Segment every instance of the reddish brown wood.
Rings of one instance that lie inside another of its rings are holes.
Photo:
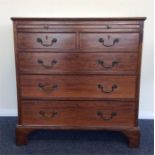
[[[22,128],[19,126],[17,126],[16,129],[16,144],[19,145],[24,145],[28,143],[28,135],[31,133],[32,129],[28,128]]]
[[[135,20],[138,24],[138,20],[139,21],[143,20],[142,21],[146,20],[146,17],[115,17],[97,18],[92,17],[90,18],[53,18],[55,17],[49,18],[49,17],[47,18],[43,17],[45,18],[31,17],[32,18],[28,17],[12,17],[10,18],[14,21],[18,21],[20,22],[25,21],[29,22],[28,21],[32,22],[35,21],[42,21],[44,22],[49,21],[47,22],[53,21],[57,21],[61,22],[64,21],[62,22],[67,21],[67,22],[70,21],[85,21],[83,22],[88,21],[103,21],[101,22],[110,21],[115,22],[115,21],[119,22],[121,21],[125,21],[126,23],[129,22],[135,22]]]
[[[119,53],[88,53],[90,54],[84,53],[27,53],[21,52],[19,55],[19,62],[20,72],[26,74],[74,74],[72,73],[79,74],[107,74],[132,75],[136,75],[137,71],[137,53],[125,53],[127,54]],[[43,62],[39,64],[39,60]]]
[[[45,49],[43,50],[50,48],[50,50],[56,50],[71,49],[75,49],[76,45],[75,40],[75,33],[18,33],[18,42],[17,42],[19,50],[20,49]],[[53,41],[54,38],[57,41]],[[38,41],[39,40],[41,41]]]
[[[25,125],[42,125],[63,126],[78,126],[76,127],[82,126],[80,127],[94,126],[98,127],[99,126],[105,127],[106,126],[118,126],[118,124],[121,126],[126,126],[133,127],[134,125],[134,117],[135,113],[134,108],[134,102],[129,102],[124,104],[124,102],[101,101],[100,101],[23,101],[22,104],[22,124]]]
[[[18,39],[16,33],[17,33],[16,28],[16,24],[17,23],[13,22],[13,28],[14,42],[14,48],[15,58],[16,72],[16,78],[17,90],[17,94],[18,108],[17,106],[18,110],[18,124],[22,123],[21,122],[20,115],[21,114],[20,101],[21,98],[20,93],[21,89],[20,91],[20,85],[19,70],[19,63],[18,59],[19,59],[18,51],[16,50],[17,48],[17,44],[16,44]]]
[[[105,51],[126,51],[124,52],[133,51],[131,52],[138,50],[139,34],[137,33],[102,33],[80,33],[80,49],[83,50],[88,50],[92,51],[96,50]],[[100,40],[101,39],[105,42],[100,42]],[[117,39],[117,42],[114,41]]]
[[[22,75],[20,79],[21,79],[21,94],[22,98],[35,98],[37,99],[39,97],[43,99],[61,99],[66,98],[71,99],[69,98],[75,99],[79,98],[84,99],[90,98],[95,99],[108,99],[106,98],[115,99],[125,98],[128,99],[134,99],[135,97],[135,88],[136,80],[135,76],[124,76],[123,78],[120,76],[98,76],[94,75],[90,76],[78,75],[63,76],[55,75],[51,76],[31,75]],[[115,84],[116,88],[113,88]]]
[[[17,30],[25,30],[23,29],[29,30],[34,29],[32,30],[37,29],[42,30],[42,31],[46,29],[48,30],[52,30],[53,28],[55,29],[62,28],[62,29],[66,28],[70,28],[72,29],[73,22],[72,24],[60,25],[54,25],[53,23],[49,23],[45,25],[46,24],[39,24],[35,23],[31,24],[26,23],[25,25],[21,24],[22,25],[18,24],[17,28],[19,29]],[[140,28],[140,25],[136,24],[134,25],[130,24],[126,25],[116,23],[115,25],[115,23],[107,25],[106,23],[104,24],[96,25],[95,28],[111,29],[127,29],[125,30],[132,29],[136,29]],[[80,24],[80,28],[94,28],[94,25],[84,25]],[[79,24],[76,26],[75,24],[74,26],[79,28]]]
[[[122,132],[127,138],[129,143],[129,147],[134,148],[135,146],[135,148],[139,146],[140,142],[140,131],[138,127],[134,128],[133,128],[122,131]]]
[[[137,70],[138,68],[137,75],[137,83],[136,81],[137,85],[136,90],[137,88],[136,93],[137,99],[136,97],[137,102],[136,105],[136,109],[140,109],[139,108],[139,100],[140,86],[140,81],[141,71],[141,67],[142,53],[143,38],[143,32],[144,22],[142,21],[141,20],[140,25],[141,30],[140,33],[139,48],[138,57]],[[138,118],[139,111],[137,110],[136,117],[136,118]],[[136,126],[138,126],[138,119],[137,119],[136,120]]]
[[[16,144],[19,145],[26,145],[28,142],[28,137],[33,131],[40,130],[74,130],[89,130],[87,129],[96,130],[101,130],[106,131],[111,130],[121,132],[125,135],[128,141],[128,144],[130,148],[135,148],[139,147],[140,141],[140,131],[138,127],[132,127],[132,128],[128,126],[94,126],[73,126],[55,125],[50,125],[46,126],[42,125],[18,125],[16,128]]]
[[[140,132],[138,126],[138,116],[140,73],[143,30],[143,25],[145,17],[139,18],[12,18],[14,25],[14,31],[17,85],[18,101],[18,124],[16,130],[16,144],[26,144],[28,136],[32,131],[43,129],[75,129],[108,130],[121,131],[128,138],[130,147],[138,147],[140,138]],[[114,62],[119,60],[119,64]]]

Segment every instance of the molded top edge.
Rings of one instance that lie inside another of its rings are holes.
[[[137,20],[144,20],[142,21],[146,20],[146,17],[111,17],[107,18],[109,17],[103,18],[94,18],[96,17],[90,18],[50,18],[44,17],[46,18],[40,17],[42,18],[36,17],[11,17],[11,20],[15,21],[16,20],[23,20],[30,21],[28,20],[39,21],[95,21],[93,20],[100,21],[105,21],[103,20],[110,21],[121,21],[126,20],[126,21],[130,20],[128,21]]]

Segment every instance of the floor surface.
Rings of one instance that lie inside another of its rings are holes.
[[[153,155],[154,149],[154,143],[153,139],[154,135],[154,131],[153,120],[140,120],[139,123],[141,130],[141,143],[139,148],[134,149],[128,148],[126,139],[123,135],[116,132],[94,131],[39,131],[32,133],[29,137],[29,141],[28,145],[24,146],[16,146],[15,141],[15,128],[17,121],[17,117],[0,117],[0,155]]]

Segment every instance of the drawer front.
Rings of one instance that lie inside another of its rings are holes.
[[[137,64],[137,53],[128,53],[124,54],[116,53],[88,53],[90,54],[84,53],[33,53],[25,53],[21,52],[19,55],[19,59],[20,69],[21,73],[27,73],[34,74],[32,73],[39,74],[52,74],[56,73],[61,74],[68,73],[72,74],[73,73],[85,74],[89,73],[91,74],[95,73],[108,74],[136,74]]]
[[[134,99],[135,97],[136,77],[134,76],[98,76],[93,75],[91,76],[78,75],[74,76],[73,75],[67,76],[61,76],[55,75],[51,76],[45,75],[47,76],[35,75],[32,76],[28,75],[22,75],[21,77],[20,75],[21,91],[21,96],[24,98],[31,98],[52,99],[78,99],[76,100],[83,99],[109,99]]]
[[[124,102],[126,103],[121,102],[103,101],[23,101],[21,105],[21,116],[22,124],[25,125],[31,125],[29,124],[38,125],[49,125],[67,127],[92,127],[119,126],[133,126],[134,124],[135,111],[134,108],[134,103],[130,102]]]
[[[80,49],[87,50],[93,50],[110,51],[133,51],[138,50],[139,42],[139,33],[81,33],[80,36]]]
[[[18,36],[18,42],[17,40],[18,48],[21,49],[43,49],[58,50],[75,49],[76,45],[76,37],[75,33],[18,33],[17,38]]]
[[[47,24],[43,23],[45,24],[28,24],[22,25],[24,24],[17,25],[17,31],[20,32],[20,31],[25,32],[59,32],[94,32],[92,33],[97,32],[115,32],[115,33],[122,32],[126,33],[135,32],[140,32],[140,25],[137,24],[137,25],[118,24],[102,24],[104,23],[97,24],[95,23],[91,24],[87,23],[83,24],[76,23],[72,24],[51,24]]]

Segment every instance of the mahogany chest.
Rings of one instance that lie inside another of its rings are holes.
[[[143,31],[143,23],[145,18],[139,18],[13,18],[15,54],[16,64],[17,89],[18,99],[18,124],[16,128],[16,144],[26,144],[28,134],[35,130],[46,129],[79,129],[102,130],[111,130],[121,132],[128,138],[130,147],[138,147],[140,138],[140,131],[138,125],[139,86],[140,84],[140,71]]]

